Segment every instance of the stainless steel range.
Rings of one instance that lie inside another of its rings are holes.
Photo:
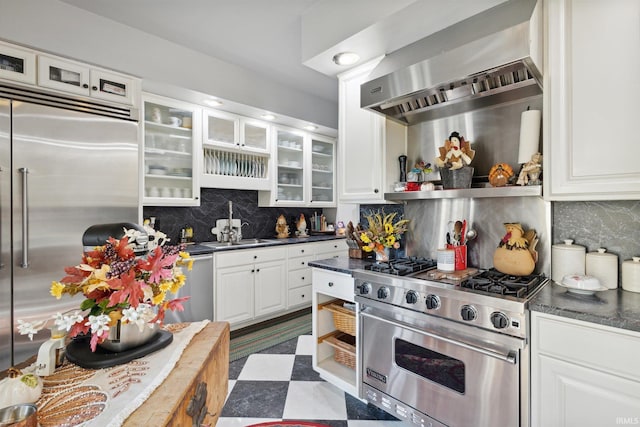
[[[412,425],[461,427],[476,426],[529,426],[529,319],[527,303],[548,281],[544,274],[521,277],[508,276],[493,270],[473,270],[470,276],[462,278],[460,272],[449,274],[435,270],[435,260],[412,258],[393,261],[389,264],[372,264],[371,269],[354,271],[356,300],[359,304],[361,397]]]

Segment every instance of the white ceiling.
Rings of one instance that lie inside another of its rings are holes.
[[[257,72],[270,79],[330,101],[337,102],[337,88],[336,73],[347,70],[332,64],[331,57],[340,49],[359,51],[363,57],[361,62],[396,50],[437,31],[505,1],[499,0],[208,0],[61,0],[66,3],[213,57]]]

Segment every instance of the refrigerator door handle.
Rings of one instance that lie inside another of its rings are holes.
[[[28,181],[27,177],[29,172],[28,168],[20,168],[19,170],[22,175],[23,186],[22,187],[22,241],[23,245],[22,250],[22,261],[20,265],[23,268],[28,268],[28,199]]]

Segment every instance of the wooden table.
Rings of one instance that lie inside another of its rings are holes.
[[[211,322],[195,336],[184,351],[172,372],[165,380],[139,408],[125,420],[123,426],[129,427],[150,426],[214,426],[218,419],[226,398],[228,386],[229,350],[229,324],[225,322]]]

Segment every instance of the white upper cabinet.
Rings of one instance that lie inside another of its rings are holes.
[[[640,116],[640,81],[636,75],[640,67],[640,3],[636,0],[620,0],[612,2],[597,0],[546,0],[544,5],[547,31],[545,47],[546,55],[544,78],[545,97],[544,116],[544,197],[549,200],[589,200],[640,199],[640,144],[632,126]]]
[[[236,116],[228,113],[212,110],[205,109],[203,112],[204,134],[204,139],[205,143],[218,146],[227,147],[240,147],[239,118]]]
[[[201,180],[202,187],[217,188],[267,190],[271,188],[269,169],[270,155],[270,127],[268,123],[253,119],[215,110],[205,109],[203,113],[204,137],[202,159],[203,166]]]
[[[36,53],[32,51],[15,46],[6,43],[0,42],[0,79],[7,79],[23,83],[36,84]]]
[[[263,153],[268,153],[270,148],[269,140],[270,141],[269,135],[270,125],[267,123],[247,118],[241,118],[239,123],[241,147],[246,151],[253,151]]]
[[[377,203],[384,202],[384,193],[390,191],[393,183],[397,178],[393,172],[398,170],[397,159],[399,155],[406,154],[406,128],[402,125],[387,120],[382,116],[360,108],[360,85],[368,80],[368,75],[378,63],[379,59],[339,75],[339,168],[340,172],[339,183],[339,200],[343,202]]]
[[[137,80],[131,77],[100,69],[90,67],[85,64],[45,55],[38,55],[38,85],[57,90],[114,102],[132,105],[136,103]]]
[[[311,195],[310,203],[318,206],[322,205],[335,206],[335,184],[336,180],[335,167],[336,160],[335,157],[335,141],[323,138],[314,134],[311,138]]]
[[[154,206],[196,206],[200,204],[199,168],[201,157],[201,135],[200,108],[192,104],[153,95],[144,95],[144,168],[143,183],[144,193],[143,204]]]
[[[297,129],[280,126],[274,126],[274,145],[272,158],[273,170],[272,182],[270,191],[259,192],[259,206],[302,206],[335,207],[335,140]]]

